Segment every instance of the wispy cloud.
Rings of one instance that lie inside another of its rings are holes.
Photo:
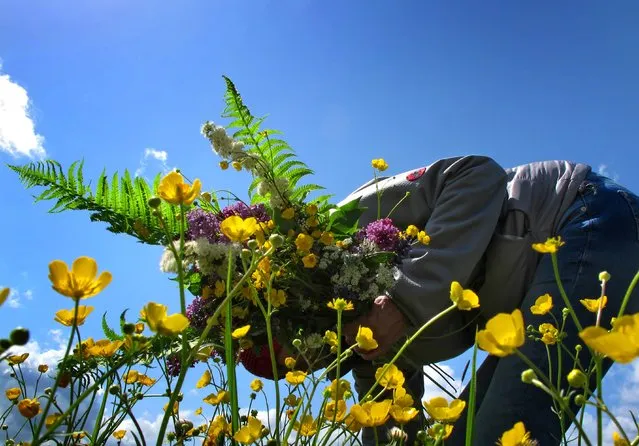
[[[23,306],[22,300],[24,299],[29,300],[33,300],[33,290],[28,289],[23,292],[15,288],[10,288],[10,293],[5,304],[10,308],[19,308]],[[5,288],[2,286],[0,286],[0,289]]]
[[[0,151],[6,152],[15,157],[42,158],[46,156],[46,152],[43,146],[44,137],[36,133],[34,122],[31,115],[31,103],[27,90],[19,84],[13,81],[10,76],[2,71],[2,62],[0,59]]]
[[[606,164],[600,164],[597,170],[597,172],[601,175],[605,176],[612,179],[612,180],[617,181],[619,180],[619,175],[615,172],[610,173],[609,166]]]
[[[140,162],[140,165],[136,171],[134,176],[140,176],[144,174],[149,164],[149,161],[156,162],[160,165],[161,168],[164,173],[168,172],[170,169],[167,164],[168,157],[168,153],[163,150],[159,150],[151,148],[146,148],[143,156]]]

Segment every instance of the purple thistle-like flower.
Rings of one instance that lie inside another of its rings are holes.
[[[206,326],[208,317],[209,317],[213,314],[210,310],[207,304],[206,300],[200,297],[196,297],[187,307],[186,311],[186,315],[190,322],[191,326],[197,329],[204,329]]]
[[[366,238],[374,242],[381,249],[385,251],[394,251],[398,246],[400,230],[395,226],[390,218],[385,218],[383,219],[377,220],[370,223],[365,227]]]
[[[224,220],[224,219],[234,215],[239,216],[244,219],[251,217],[255,217],[258,222],[267,222],[271,219],[267,212],[266,207],[262,204],[251,205],[249,206],[242,202],[238,202],[234,204],[226,207],[220,212],[220,221]]]
[[[220,240],[221,233],[220,230],[220,222],[218,218],[214,213],[208,212],[199,208],[196,208],[188,213],[186,217],[188,224],[187,237],[189,240],[193,240],[204,237],[210,242],[213,243]]]

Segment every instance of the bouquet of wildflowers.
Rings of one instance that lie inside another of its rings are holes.
[[[325,352],[327,331],[335,329],[333,299],[341,298],[352,302],[352,310],[345,314],[350,320],[367,311],[374,299],[393,286],[395,265],[412,243],[428,242],[427,236],[415,227],[397,228],[389,218],[380,218],[363,227],[357,225],[361,210],[356,201],[337,207],[328,203],[328,196],[307,200],[309,192],[322,188],[316,185],[297,186],[298,180],[313,172],[297,159],[284,141],[273,137],[277,132],[258,128],[262,120],[254,119],[231,86],[226,116],[235,118],[228,129],[240,128],[232,134],[224,127],[208,122],[203,125],[202,134],[210,141],[213,151],[222,158],[219,167],[249,172],[254,178],[249,188],[250,202],[244,202],[229,192],[225,198],[215,191],[204,192],[186,214],[186,230],[183,238],[166,247],[160,263],[163,272],[178,273],[177,255],[180,242],[184,247],[181,263],[189,291],[195,296],[186,309],[191,329],[200,335],[212,318],[214,328],[209,330],[207,339],[219,354],[223,349],[223,312],[215,314],[230,289],[240,282],[253,257],[262,256],[248,280],[243,281],[231,310],[232,326],[251,326],[248,332],[237,341],[241,350],[258,349],[267,344],[266,314],[270,315],[273,335],[283,345],[299,338],[310,357],[319,359]],[[372,160],[375,173],[388,167],[382,159]],[[180,175],[176,173],[176,181],[181,181]]]

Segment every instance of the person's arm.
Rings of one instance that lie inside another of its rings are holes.
[[[426,231],[431,239],[429,246],[420,245],[413,247],[398,268],[395,285],[387,292],[391,299],[378,298],[371,312],[345,329],[347,339],[352,340],[359,324],[369,325],[382,341],[378,350],[363,354],[364,358],[372,359],[388,350],[392,344],[403,336],[404,330],[401,315],[416,329],[450,305],[450,286],[453,280],[467,287],[473,271],[480,261],[491,239],[505,203],[507,178],[506,172],[491,158],[480,156],[465,156],[437,161],[426,168],[422,175],[400,175],[380,181],[379,187],[382,192],[382,218],[409,190],[410,196],[399,205],[390,217],[403,230],[407,225],[413,224]],[[368,209],[362,219],[363,225],[377,217],[377,198],[374,184],[359,189],[344,201],[361,197],[360,204]]]

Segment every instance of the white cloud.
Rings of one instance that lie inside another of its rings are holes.
[[[46,156],[46,152],[43,146],[44,137],[36,133],[35,125],[30,113],[31,103],[26,89],[17,83],[12,81],[9,75],[2,72],[2,62],[0,59],[0,151],[6,152],[15,157],[25,156],[29,158],[42,158]]]
[[[605,176],[612,179],[613,181],[617,181],[619,180],[619,176],[616,172],[612,172],[612,174],[609,170],[609,166],[606,164],[600,164],[597,170],[597,172],[601,175]]]
[[[454,369],[448,365],[440,364],[436,364],[441,370],[443,372],[454,379],[445,378],[429,367],[424,367],[424,371],[432,380],[427,377],[424,377],[424,393],[423,400],[429,400],[438,396],[443,396],[449,398],[443,390],[433,382],[434,381],[454,395],[459,395],[463,389],[463,384],[460,379],[456,375]],[[451,385],[447,384],[448,381]]]
[[[10,288],[10,293],[5,304],[10,308],[19,308],[23,306],[22,301],[23,298],[27,300],[33,300],[33,291],[29,289],[21,293],[17,288]],[[2,286],[0,286],[0,289],[5,288]]]
[[[168,157],[168,153],[163,150],[159,150],[151,148],[146,148],[144,152],[143,158],[141,159],[139,168],[135,171],[135,176],[139,176],[143,175],[147,168],[150,160],[154,160],[161,166],[163,173],[167,173],[170,169],[167,164]]]

